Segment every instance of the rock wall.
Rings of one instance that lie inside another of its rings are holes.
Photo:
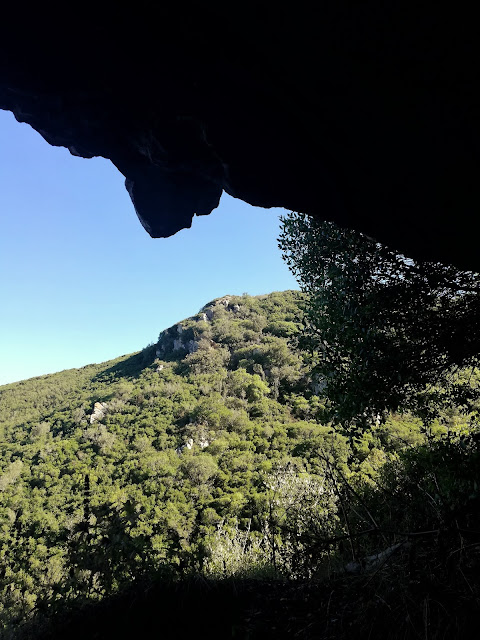
[[[475,17],[456,5],[424,5],[389,2],[349,3],[339,1],[322,3],[320,16],[310,12],[307,4],[256,3],[254,10],[245,5],[194,3],[141,3],[112,5],[103,1],[57,12],[42,3],[13,3],[3,8],[0,38],[0,108],[11,110],[18,120],[30,123],[49,143],[67,147],[74,155],[108,157],[125,177],[126,186],[142,224],[153,237],[168,236],[190,225],[193,215],[209,214],[218,204],[222,191],[261,207],[281,206],[354,227],[417,258],[440,260],[467,268],[480,269],[474,223],[479,211],[478,37]]]

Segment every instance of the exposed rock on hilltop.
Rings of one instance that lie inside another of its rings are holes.
[[[208,340],[210,347],[215,347],[215,342],[210,340],[211,332],[211,327],[206,326],[207,323],[211,323],[215,318],[221,317],[224,310],[237,314],[241,317],[241,305],[236,301],[242,299],[238,297],[224,296],[213,301],[201,308],[198,314],[191,319],[176,325],[171,328],[164,331],[160,334],[158,342],[156,346],[156,353],[157,357],[164,357],[169,351],[178,352],[185,352],[191,354],[197,352],[200,346],[199,339]],[[247,311],[244,315],[244,319],[249,317],[250,311]]]

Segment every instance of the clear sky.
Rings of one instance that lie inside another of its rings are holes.
[[[105,360],[136,351],[155,341],[160,331],[195,313],[207,302],[222,295],[247,293],[254,295],[299,287],[282,260],[277,244],[280,209],[258,209],[224,195],[218,208],[209,216],[195,218],[192,227],[166,239],[152,239],[140,225],[123,183],[124,177],[102,157],[88,160],[71,156],[67,149],[49,146],[29,125],[18,123],[10,112],[0,111],[0,384]]]

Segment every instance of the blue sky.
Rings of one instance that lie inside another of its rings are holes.
[[[247,292],[252,295],[299,287],[283,262],[277,246],[280,209],[258,209],[224,195],[218,208],[209,216],[195,218],[192,227],[166,239],[151,239],[140,225],[123,183],[123,176],[104,158],[87,160],[71,156],[66,149],[51,147],[29,125],[17,123],[10,112],[0,111],[0,384],[105,360],[138,350],[156,340],[161,330],[197,312],[203,304],[219,296]]]

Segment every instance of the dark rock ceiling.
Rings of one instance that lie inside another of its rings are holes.
[[[319,3],[314,14],[302,3],[259,3],[252,9],[245,3],[178,3],[80,4],[65,4],[62,12],[50,10],[48,3],[19,3],[2,8],[0,42],[0,108],[11,110],[19,121],[30,123],[50,144],[65,146],[75,155],[108,157],[126,178],[126,186],[142,224],[152,236],[168,236],[191,224],[192,215],[209,214],[217,205],[223,190],[254,205],[298,210],[357,229],[416,258],[446,261],[464,268],[480,270],[475,220],[479,209],[478,169],[479,165],[478,42],[477,21],[457,4],[407,7],[407,3],[348,3],[337,1]]]

